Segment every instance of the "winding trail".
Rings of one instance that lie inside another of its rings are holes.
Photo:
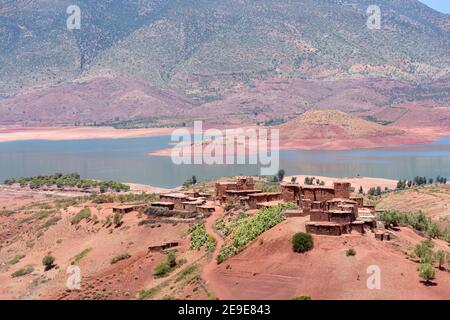
[[[214,222],[223,216],[224,210],[221,206],[216,206],[215,212],[211,214],[211,216],[206,219],[205,224],[205,229],[207,233],[213,235],[216,239],[216,246],[213,252],[212,256],[210,260],[204,267],[202,271],[202,276],[207,286],[215,295],[217,297],[217,292],[216,287],[213,280],[212,282],[214,271],[217,265],[216,259],[219,254],[222,247],[224,243],[222,236],[218,234],[214,227]]]

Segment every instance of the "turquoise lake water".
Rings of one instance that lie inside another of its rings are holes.
[[[148,156],[149,152],[168,147],[171,137],[152,137],[148,138],[56,141],[45,141],[37,140],[0,143],[0,182],[9,177],[43,175],[58,172],[68,173],[77,172],[86,177],[105,180],[109,179],[146,184],[162,187],[176,187],[194,175],[200,180],[237,175],[258,175],[261,169],[255,165],[174,165],[169,157]],[[284,169],[287,175],[302,174],[341,177],[357,175],[397,179],[402,178],[411,178],[418,175],[434,178],[438,175],[450,178],[450,137],[446,137],[433,144],[345,151],[281,151],[280,156],[280,167]]]

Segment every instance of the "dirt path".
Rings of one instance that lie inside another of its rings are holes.
[[[215,249],[212,255],[211,259],[204,267],[202,271],[202,276],[208,288],[215,294],[218,292],[214,287],[214,283],[211,280],[211,276],[217,264],[216,259],[224,243],[224,241],[220,234],[217,233],[214,227],[215,221],[221,217],[224,213],[224,209],[220,207],[216,206],[216,210],[211,216],[206,219],[205,224],[205,228],[207,233],[213,235],[217,241]]]

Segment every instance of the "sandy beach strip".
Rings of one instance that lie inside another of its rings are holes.
[[[115,129],[111,127],[35,127],[13,126],[0,126],[0,142],[5,142],[31,140],[49,140],[53,141],[101,139],[122,139],[129,138],[150,137],[171,135],[173,128],[159,128],[137,129]]]

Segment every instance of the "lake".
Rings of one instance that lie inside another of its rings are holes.
[[[149,152],[168,147],[171,137],[150,137],[148,138],[114,139],[59,141],[43,141],[39,140],[8,142],[0,143],[0,182],[9,177],[17,178],[23,176],[45,175],[60,172],[64,173],[77,172],[84,177],[105,180],[110,179],[151,185],[161,187],[176,187],[194,175],[200,180],[239,175],[258,175],[260,171],[257,165],[186,165],[176,166],[169,157],[148,156]],[[412,178],[418,175],[434,178],[438,175],[450,178],[450,137],[445,137],[433,144],[344,151],[281,151],[280,156],[280,167],[284,169],[287,175],[300,174],[340,177],[361,175],[365,176],[397,179],[404,178]]]

